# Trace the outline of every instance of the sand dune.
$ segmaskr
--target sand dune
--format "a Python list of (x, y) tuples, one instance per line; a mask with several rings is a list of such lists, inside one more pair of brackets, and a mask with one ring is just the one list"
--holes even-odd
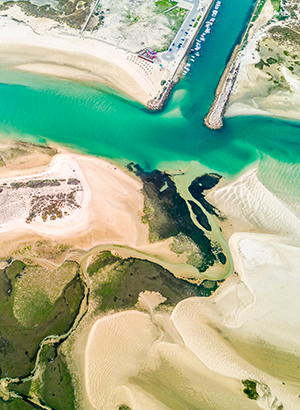
[(215, 190), (208, 194), (208, 199), (215, 203), (224, 214), (228, 216), (233, 223), (238, 223), (243, 230), (252, 231), (258, 231), (278, 235), (285, 238), (286, 241), (295, 245), (299, 243), (300, 226), (300, 222), (297, 216), (281, 201), (266, 188), (259, 180), (257, 176), (257, 169), (252, 169), (230, 184)]
[(108, 410), (115, 407), (114, 398), (117, 387), (125, 383), (131, 375), (133, 376), (146, 368), (148, 360), (149, 351), (154, 340), (158, 338), (161, 333), (156, 326), (152, 324), (148, 315), (139, 312), (131, 311), (117, 314), (106, 318), (101, 319), (95, 323), (90, 333), (87, 345), (86, 366), (86, 384), (88, 395), (93, 406), (97, 409), (104, 409)]
[(157, 314), (154, 323), (150, 322), (148, 315), (133, 310), (112, 315), (98, 320), (94, 325), (89, 335), (86, 350), (85, 372), (86, 376), (86, 387), (89, 399), (95, 409), (118, 409), (117, 405), (125, 404), (134, 410), (177, 410), (194, 409), (213, 410), (217, 409), (228, 410), (241, 409), (245, 410), (258, 409), (257, 403), (250, 402), (242, 392), (242, 385), (237, 381), (223, 376), (210, 370), (185, 346), (171, 321)]

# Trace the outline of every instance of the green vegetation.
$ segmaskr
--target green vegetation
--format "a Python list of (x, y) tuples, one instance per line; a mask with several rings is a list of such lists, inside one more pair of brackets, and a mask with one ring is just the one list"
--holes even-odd
[(256, 389), (257, 382), (256, 381), (245, 379), (247, 380), (242, 380), (242, 384), (243, 384), (245, 388), (243, 390), (244, 394), (246, 394), (249, 399), (253, 400), (257, 400), (259, 396), (259, 395)]
[[(36, 353), (39, 344), (44, 337), (51, 334), (62, 334), (68, 331), (78, 313), (81, 301), (83, 297), (84, 291), (83, 285), (78, 274), (65, 286), (55, 303), (51, 304), (47, 298), (42, 299), (40, 296), (40, 290), (36, 289), (37, 299), (40, 303), (35, 305), (36, 308), (28, 326), (23, 326), (14, 315), (14, 304), (18, 279), (25, 273), (26, 265), (20, 261), (14, 261), (10, 266), (0, 271), (0, 313), (1, 317), (0, 326), (0, 376), (20, 377), (28, 374), (33, 367)], [(28, 299), (28, 304), (32, 305), (32, 299)]]
[(280, 44), (286, 44), (287, 42), (293, 45), (298, 48), (300, 44), (300, 34), (286, 26), (274, 26), (269, 29), (269, 31), (276, 42)]
[[(177, 32), (181, 26), (188, 12), (186, 9), (183, 9), (179, 7), (176, 7), (170, 11), (169, 12), (164, 14), (168, 19), (169, 23), (168, 22), (168, 26), (173, 32), (177, 33)], [(156, 9), (155, 10), (156, 14), (161, 14), (163, 13), (174, 6), (178, 3), (175, 1), (163, 0), (159, 0), (155, 2)], [(169, 39), (167, 39), (167, 40), (163, 47), (159, 50), (157, 51), (165, 51), (169, 45)]]
[(121, 260), (122, 259), (114, 255), (109, 251), (105, 251), (99, 254), (98, 254), (96, 258), (93, 263), (92, 263), (88, 266), (87, 271), (90, 277), (91, 277), (101, 269), (102, 269), (115, 263), (119, 260)]
[[(26, 381), (28, 382), (20, 383), (10, 383), (8, 386), (8, 387), (10, 391), (14, 391), (22, 395), (27, 396), (29, 395), (29, 393), (31, 385), (31, 381)], [(1, 405), (0, 407), (1, 409)]]
[[(36, 383), (31, 381), (23, 383), (10, 383), (9, 389), (29, 398), (33, 392), (39, 396), (42, 402), (56, 410), (73, 410), (76, 408), (75, 401), (75, 396), (71, 378), (65, 359), (59, 348), (58, 349), (52, 345), (45, 345), (41, 353), (40, 362), (43, 369), (41, 380), (41, 382)], [(11, 402), (9, 409), (29, 409), (36, 408), (28, 404), (29, 407), (26, 407), (26, 402), (19, 400), (15, 400)], [(2, 410), (1, 401), (0, 402), (0, 409)], [(20, 407), (23, 402), (24, 407)]]
[(268, 57), (270, 58), (266, 58), (268, 59), (266, 60), (269, 65), (270, 65), (274, 64), (278, 62), (279, 61), (272, 57)]
[(44, 17), (53, 19), (60, 22), (65, 23), (74, 28), (81, 28), (89, 13), (90, 6), (91, 2), (90, 0), (74, 0), (76, 1), (68, 0), (58, 0), (56, 8), (48, 4), (39, 6), (30, 2), (31, 1), (18, 0), (20, 1), (7, 1), (0, 5), (0, 10), (5, 10), (12, 6), (12, 5), (17, 4), (26, 15), (37, 17)]
[(265, 62), (264, 62), (261, 58), (259, 62), (255, 64), (255, 67), (261, 70), (265, 67), (263, 66), (269, 66), (269, 64)]
[(6, 165), (6, 164), (1, 155), (0, 156), (0, 167), (2, 167)]
[[(91, 297), (98, 302), (98, 311), (117, 310), (133, 307), (137, 303), (139, 293), (146, 290), (160, 292), (163, 296), (167, 298), (166, 305), (174, 305), (184, 298), (194, 296), (209, 296), (219, 286), (214, 282), (209, 285), (207, 280), (198, 286), (177, 278), (173, 276), (170, 272), (159, 265), (148, 261), (133, 258), (123, 259), (114, 256), (109, 252), (104, 252), (98, 256), (99, 258), (99, 265), (96, 261), (88, 267), (92, 288)], [(103, 266), (99, 269), (98, 270), (98, 266)], [(108, 263), (104, 263), (107, 259)]]
[(128, 12), (128, 15), (127, 13), (126, 18), (130, 21), (130, 25), (131, 25), (138, 22), (139, 20), (139, 16), (132, 14)]
[(155, 5), (157, 8), (158, 9), (157, 12), (162, 13), (166, 11), (172, 7), (178, 4), (177, 3), (176, 1), (163, 0), (159, 0), (155, 2)]
[(42, 376), (43, 384), (39, 393), (43, 402), (55, 410), (72, 410), (76, 408), (75, 403), (75, 396), (71, 378), (65, 359), (59, 348), (57, 352), (56, 349), (50, 345), (44, 347), (41, 357), (41, 361), (46, 366)]
[(131, 408), (124, 404), (122, 406), (121, 404), (118, 408), (118, 410), (131, 410)]
[(188, 13), (188, 11), (187, 10), (182, 8), (177, 7), (166, 14), (164, 14), (168, 17), (169, 21), (169, 26), (172, 30), (172, 31), (177, 33), (177, 32), (181, 26), (186, 17)]
[(271, 0), (272, 5), (275, 11), (279, 13), (280, 12), (281, 4), (281, 0)]
[(257, 6), (256, 11), (253, 15), (252, 18), (252, 22), (254, 22), (258, 17), (261, 12), (264, 5), (266, 1), (267, 0), (260, 0), (260, 1)]
[(32, 257), (35, 258), (43, 258), (51, 260), (56, 260), (62, 256), (65, 251), (69, 249), (69, 245), (61, 243), (58, 244), (53, 241), (45, 240), (39, 240), (34, 243), (26, 246), (21, 249), (17, 250), (14, 254), (15, 257), (19, 257), (19, 255), (25, 256), (28, 258)]
[(1, 152), (2, 157), (7, 160), (12, 160), (17, 158), (21, 156), (23, 156), (27, 154), (27, 151), (18, 147), (11, 147), (11, 148)]
[(37, 406), (34, 405), (24, 401), (25, 400), (17, 399), (13, 399), (7, 402), (3, 402), (0, 398), (0, 410), (37, 410)]

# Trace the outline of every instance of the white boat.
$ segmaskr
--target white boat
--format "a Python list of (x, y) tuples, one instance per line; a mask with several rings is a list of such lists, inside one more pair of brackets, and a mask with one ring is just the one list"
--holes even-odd
[(197, 51), (195, 55), (198, 57), (200, 56), (200, 55)]

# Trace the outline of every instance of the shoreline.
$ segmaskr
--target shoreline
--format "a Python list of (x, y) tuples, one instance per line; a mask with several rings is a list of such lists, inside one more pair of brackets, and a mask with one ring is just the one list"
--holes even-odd
[[(9, 68), (52, 76), (59, 78), (96, 81), (118, 90), (146, 106), (149, 100), (158, 94), (161, 87), (160, 82), (170, 76), (167, 69), (160, 70), (159, 64), (151, 64), (151, 73), (146, 75), (142, 66), (131, 60), (136, 54), (95, 39), (87, 38), (80, 36), (76, 33), (66, 33), (54, 28), (47, 28), (47, 23), (41, 23), (33, 18), (29, 18), (22, 12), (15, 7), (0, 13), (0, 53), (4, 62)], [(21, 19), (16, 21), (15, 14)], [(41, 33), (35, 32), (38, 27)], [(31, 26), (34, 22), (36, 27)]]
[[(2, 168), (0, 175), (0, 202), (3, 209), (0, 225), (0, 240), (2, 244), (1, 258), (11, 252), (17, 250), (40, 238), (57, 242), (64, 242), (76, 249), (82, 249), (92, 254), (97, 251), (108, 250), (119, 252), (125, 258), (134, 257), (151, 261), (159, 264), (173, 273), (176, 277), (196, 282), (211, 278), (217, 280), (226, 276), (231, 267), (229, 262), (224, 265), (214, 264), (201, 274), (196, 267), (187, 263), (187, 254), (177, 254), (171, 250), (172, 238), (153, 243), (149, 241), (149, 226), (141, 221), (144, 211), (144, 196), (142, 192), (142, 183), (138, 178), (123, 167), (101, 158), (70, 152), (64, 148), (54, 145), (58, 152), (44, 167), (14, 170)], [(60, 181), (54, 186), (40, 184), (44, 181)], [(75, 187), (64, 182), (74, 179), (78, 181)], [(23, 204), (21, 212), (17, 205), (20, 200)], [(29, 166), (34, 162), (34, 156), (31, 156)], [(35, 187), (28, 186), (29, 181)], [(66, 200), (60, 199), (63, 194)], [(71, 194), (71, 202), (67, 199)], [(30, 220), (32, 212), (34, 216)]]
[(174, 85), (179, 81), (183, 66), (182, 62), (186, 59), (192, 44), (216, 0), (207, 0), (204, 5), (195, 0), (191, 3), (182, 0), (181, 6), (189, 12), (166, 51), (156, 53), (158, 57), (151, 60), (140, 57), (139, 53), (115, 46), (98, 38), (93, 38), (82, 33), (47, 18), (37, 18), (27, 15), (16, 5), (0, 12), (0, 54), (4, 63), (12, 69), (72, 80), (97, 81), (123, 93), (151, 110), (161, 110), (170, 94)]

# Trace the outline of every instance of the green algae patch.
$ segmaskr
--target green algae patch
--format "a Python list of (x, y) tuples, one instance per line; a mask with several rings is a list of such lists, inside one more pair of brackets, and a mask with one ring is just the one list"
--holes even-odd
[[(97, 302), (97, 311), (119, 310), (134, 307), (138, 301), (139, 293), (145, 291), (160, 292), (166, 299), (165, 305), (174, 305), (184, 298), (195, 296), (210, 296), (218, 286), (216, 282), (211, 286), (207, 286), (206, 281), (199, 285), (195, 285), (183, 280), (177, 278), (170, 272), (159, 265), (150, 261), (133, 258), (122, 259), (118, 257), (114, 257), (110, 252), (105, 252), (99, 255), (99, 259), (104, 267), (94, 272), (91, 281), (91, 299)], [(94, 261), (90, 266), (96, 266), (97, 261)], [(104, 257), (110, 262), (106, 266)], [(112, 258), (116, 261), (112, 264)]]
[(247, 380), (242, 380), (242, 384), (243, 384), (245, 388), (243, 390), (244, 394), (246, 394), (249, 399), (253, 400), (257, 400), (259, 396), (259, 395), (256, 388), (257, 384), (255, 381), (246, 379)]
[[(0, 292), (0, 313), (1, 317), (0, 328), (0, 377), (21, 377), (27, 375), (34, 368), (35, 357), (39, 344), (45, 336), (53, 334), (62, 334), (68, 331), (77, 316), (84, 293), (84, 287), (78, 273), (80, 268), (78, 266), (76, 276), (62, 288), (61, 294), (53, 303), (38, 289), (36, 289), (37, 300), (28, 298), (28, 304), (33, 312), (25, 326), (18, 321), (14, 315), (14, 304), (16, 293), (17, 282), (24, 273), (27, 267), (22, 261), (14, 261), (10, 266), (0, 271), (0, 282), (4, 285)], [(27, 312), (31, 312), (28, 307)], [(35, 301), (35, 305), (31, 304)]]
[[(150, 172), (146, 172), (138, 165), (131, 163), (126, 167), (142, 179), (143, 184), (144, 204), (144, 215), (141, 222), (147, 223), (149, 227), (149, 241), (154, 242), (177, 236), (181, 234), (190, 239), (197, 247), (201, 262), (197, 257), (196, 266), (199, 272), (205, 272), (211, 265), (212, 267), (217, 259), (213, 252), (211, 242), (204, 232), (193, 222), (188, 205), (184, 198), (180, 195), (174, 182), (169, 174), (158, 170)], [(208, 212), (220, 217), (218, 210), (208, 203), (201, 191), (201, 204)], [(212, 175), (200, 177), (204, 182), (213, 186), (218, 183), (220, 176), (216, 174), (210, 174)], [(198, 218), (204, 224), (203, 218), (200, 214), (198, 209)], [(191, 186), (193, 196), (194, 193), (194, 180)], [(193, 266), (193, 259), (189, 260)], [(207, 220), (206, 228), (209, 228)]]

